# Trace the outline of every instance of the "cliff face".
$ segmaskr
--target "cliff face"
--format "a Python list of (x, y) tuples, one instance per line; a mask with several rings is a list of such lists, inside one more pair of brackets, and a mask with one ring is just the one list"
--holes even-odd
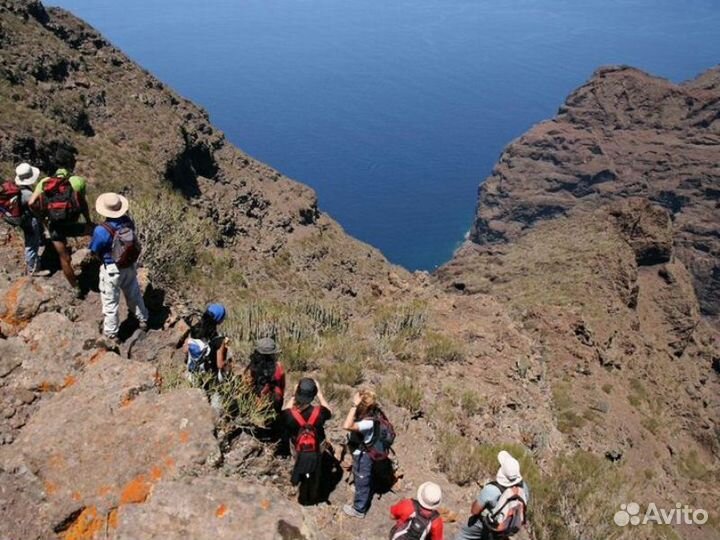
[(540, 222), (573, 213), (590, 213), (611, 201), (635, 196), (646, 198), (671, 212), (675, 233), (675, 253), (690, 269), (703, 313), (711, 317), (720, 315), (720, 138), (720, 68), (712, 69), (695, 80), (679, 86), (631, 68), (620, 67), (600, 69), (589, 82), (570, 95), (554, 119), (538, 125), (506, 148), (491, 175), (481, 186), (476, 218), (471, 234), (471, 241), (482, 244), (510, 241)]

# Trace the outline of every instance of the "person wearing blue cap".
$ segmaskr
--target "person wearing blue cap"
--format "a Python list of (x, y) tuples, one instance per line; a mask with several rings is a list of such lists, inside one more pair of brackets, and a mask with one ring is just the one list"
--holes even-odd
[(228, 339), (220, 334), (217, 327), (226, 319), (226, 309), (222, 304), (214, 303), (207, 307), (198, 324), (192, 326), (190, 336), (185, 345), (185, 350), (187, 354), (187, 368), (190, 373), (205, 372), (212, 372), (217, 374), (219, 382), (223, 380), (224, 374), (228, 368), (228, 352), (227, 347)]

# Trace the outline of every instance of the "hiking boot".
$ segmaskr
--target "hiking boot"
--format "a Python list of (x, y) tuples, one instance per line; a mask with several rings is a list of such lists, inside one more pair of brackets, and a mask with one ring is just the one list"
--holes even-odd
[(33, 277), (48, 277), (51, 275), (51, 271), (46, 269), (44, 270), (36, 270), (31, 273), (32, 278)]
[(119, 352), (120, 348), (120, 344), (117, 337), (103, 336), (96, 341), (96, 346), (104, 349), (111, 352)]
[(147, 321), (140, 321), (138, 324), (139, 329), (144, 332), (147, 332), (148, 330), (148, 325)]
[(360, 512), (355, 509), (352, 505), (346, 504), (343, 507), (343, 512), (347, 515), (351, 517), (359, 518), (361, 519), (365, 517), (365, 513)]

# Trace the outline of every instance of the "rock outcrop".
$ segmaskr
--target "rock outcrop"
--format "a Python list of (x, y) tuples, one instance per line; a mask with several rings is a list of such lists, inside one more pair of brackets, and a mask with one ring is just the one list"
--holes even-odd
[(491, 175), (481, 186), (476, 219), (471, 232), (471, 240), (480, 244), (510, 241), (540, 222), (577, 212), (591, 212), (613, 200), (640, 197), (664, 207), (671, 214), (675, 231), (674, 243), (676, 254), (691, 271), (703, 312), (712, 318), (720, 315), (720, 147), (720, 68), (712, 69), (695, 80), (677, 85), (626, 66), (600, 69), (589, 82), (570, 95), (554, 119), (537, 125), (505, 149)]

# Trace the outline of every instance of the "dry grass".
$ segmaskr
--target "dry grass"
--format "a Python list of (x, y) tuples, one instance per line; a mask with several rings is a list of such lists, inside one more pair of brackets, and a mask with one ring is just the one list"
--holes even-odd
[(423, 393), (421, 386), (414, 380), (408, 377), (394, 378), (385, 381), (380, 388), (379, 392), (382, 397), (389, 400), (396, 405), (407, 410), (413, 415), (420, 413), (422, 409)]

